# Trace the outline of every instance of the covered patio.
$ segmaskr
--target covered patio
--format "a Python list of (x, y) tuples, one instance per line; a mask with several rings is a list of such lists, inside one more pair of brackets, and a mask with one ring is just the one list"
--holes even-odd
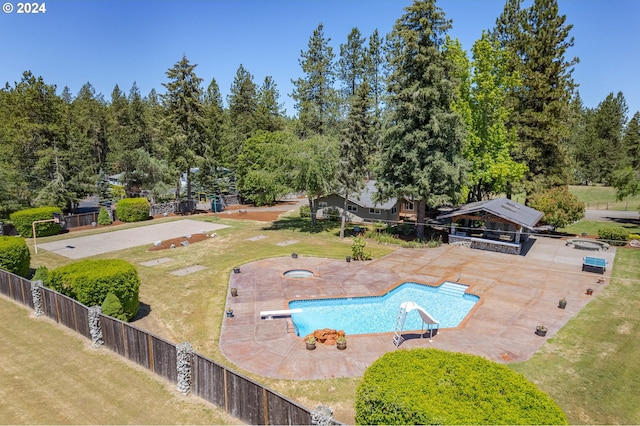
[(505, 198), (500, 198), (466, 204), (445, 214), (439, 215), (436, 219), (451, 221), (449, 240), (450, 244), (466, 245), (473, 248), (510, 254), (520, 255), (523, 251), (523, 247), (528, 242), (530, 233), (543, 216), (542, 212)]

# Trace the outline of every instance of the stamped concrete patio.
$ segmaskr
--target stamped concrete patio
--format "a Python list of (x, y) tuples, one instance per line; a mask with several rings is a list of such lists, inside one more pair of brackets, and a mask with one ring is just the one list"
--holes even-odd
[[(400, 249), (385, 257), (367, 262), (346, 262), (342, 260), (304, 257), (272, 258), (241, 265), (241, 273), (231, 275), (230, 286), (238, 289), (238, 297), (228, 296), (227, 305), (234, 309), (235, 317), (224, 319), (220, 339), (220, 347), (223, 354), (240, 368), (268, 377), (299, 380), (361, 376), (367, 367), (385, 353), (396, 349), (392, 342), (393, 333), (348, 336), (348, 348), (343, 351), (319, 344), (316, 350), (306, 351), (303, 340), (288, 330), (286, 318), (260, 319), (260, 311), (287, 309), (288, 300), (324, 297), (343, 297), (381, 294), (405, 280), (437, 285), (446, 280), (470, 285), (468, 292), (481, 296), (481, 301), (459, 328), (441, 329), (431, 340), (418, 336), (418, 332), (403, 332), (405, 340), (399, 348), (431, 347), (479, 355), (498, 362), (521, 361), (527, 359), (608, 284), (616, 249), (594, 253), (568, 247), (563, 240), (536, 238), (524, 257), (488, 252), (450, 245), (429, 249)], [(581, 271), (582, 259), (585, 255), (606, 258), (608, 266), (604, 275)], [(306, 279), (286, 278), (281, 273), (291, 269), (310, 269), (316, 277)], [(549, 329), (546, 338), (534, 334), (536, 325), (544, 325)], [(568, 302), (566, 309), (558, 309), (558, 302), (564, 296)], [(591, 297), (584, 293), (588, 287), (595, 289)]]

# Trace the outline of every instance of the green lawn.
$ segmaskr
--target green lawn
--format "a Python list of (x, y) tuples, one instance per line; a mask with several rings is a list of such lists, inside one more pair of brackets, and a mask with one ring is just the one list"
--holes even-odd
[[(302, 255), (340, 258), (350, 254), (351, 239), (341, 241), (337, 236), (339, 224), (327, 224), (311, 229), (306, 221), (289, 216), (272, 225), (249, 221), (217, 220), (232, 227), (217, 232), (218, 236), (207, 241), (161, 253), (147, 251), (147, 247), (139, 247), (100, 256), (96, 258), (119, 257), (136, 264), (163, 256), (172, 257), (171, 262), (153, 267), (137, 266), (142, 280), (139, 299), (150, 312), (138, 322), (139, 326), (173, 342), (189, 341), (196, 351), (225, 365), (231, 365), (220, 353), (218, 344), (230, 271), (234, 266), (262, 258), (289, 255), (293, 250)], [(634, 359), (640, 348), (634, 339), (638, 334), (640, 308), (640, 250), (619, 249), (613, 273), (614, 277), (606, 290), (591, 302), (529, 361), (511, 365), (556, 399), (573, 423), (640, 423), (640, 396), (631, 390), (639, 388), (638, 377), (640, 366)], [(332, 406), (337, 420), (353, 424), (357, 378), (307, 381), (289, 381), (266, 378), (245, 372), (250, 377), (310, 408), (320, 404)], [(32, 257), (32, 267), (43, 264), (52, 268), (72, 261), (43, 251)], [(166, 272), (198, 263), (209, 268), (186, 277), (176, 277)], [(391, 252), (395, 247), (368, 242), (367, 249), (376, 258)], [(286, 240), (298, 240), (295, 245), (281, 247), (274, 244)], [(214, 221), (212, 216), (195, 216), (191, 219)], [(261, 234), (265, 238), (250, 242), (247, 238)], [(78, 417), (72, 422), (84, 422), (86, 417)], [(189, 419), (186, 424), (199, 421)]]
[(640, 234), (640, 226), (630, 223), (622, 224), (618, 224), (611, 222), (606, 222), (586, 220), (581, 220), (564, 228), (559, 228), (558, 231), (565, 232), (571, 234), (580, 235), (585, 232), (588, 236), (598, 237), (598, 229), (605, 227), (624, 227), (629, 233)]
[(588, 208), (593, 209), (629, 210), (640, 210), (640, 195), (633, 197), (629, 197), (622, 201), (616, 200), (616, 189), (612, 187), (597, 186), (569, 186), (570, 192), (577, 196), (579, 200), (584, 202)]
[(618, 249), (611, 281), (603, 293), (593, 300), (574, 318), (570, 321), (527, 362), (510, 365), (513, 369), (523, 374), (551, 396), (562, 407), (572, 424), (640, 424), (640, 365), (637, 361), (640, 347), (640, 250)]
[(35, 318), (30, 311), (5, 298), (0, 296), (0, 419), (0, 424), (229, 424), (239, 424), (240, 422), (202, 399), (192, 396), (185, 397), (177, 392), (174, 385), (135, 365), (105, 348), (91, 348), (90, 341), (44, 317)]

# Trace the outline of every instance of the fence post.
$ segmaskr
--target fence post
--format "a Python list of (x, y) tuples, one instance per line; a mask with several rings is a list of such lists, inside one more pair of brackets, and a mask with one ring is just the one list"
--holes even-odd
[(177, 389), (184, 395), (188, 395), (191, 387), (191, 364), (193, 349), (191, 345), (187, 342), (176, 345), (177, 357), (176, 356), (178, 378), (177, 376)]
[(311, 425), (322, 425), (324, 426), (333, 424), (333, 410), (327, 406), (319, 405), (315, 410), (311, 412)]
[(100, 320), (101, 308), (100, 306), (93, 306), (88, 308), (88, 318), (90, 333), (92, 340), (92, 346), (100, 346), (104, 344), (103, 337)]
[(32, 296), (34, 307), (34, 315), (39, 316), (44, 313), (43, 306), (42, 297), (42, 293), (41, 289), (44, 283), (40, 280), (35, 281), (31, 281), (31, 288)]

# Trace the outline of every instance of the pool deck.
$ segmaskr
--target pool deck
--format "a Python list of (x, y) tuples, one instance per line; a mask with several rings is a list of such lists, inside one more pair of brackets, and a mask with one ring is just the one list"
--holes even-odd
[[(496, 253), (450, 245), (429, 249), (400, 249), (385, 257), (365, 262), (306, 257), (302, 253), (296, 259), (289, 257), (267, 259), (241, 265), (241, 272), (230, 276), (230, 287), (238, 288), (238, 297), (227, 297), (227, 306), (234, 309), (234, 318), (224, 318), (220, 339), (220, 347), (223, 354), (241, 369), (272, 378), (300, 380), (361, 376), (367, 367), (385, 353), (396, 350), (392, 341), (393, 333), (348, 336), (348, 347), (344, 351), (320, 344), (312, 351), (306, 350), (303, 339), (292, 334), (286, 318), (260, 319), (260, 311), (287, 309), (288, 300), (303, 298), (366, 296), (381, 294), (406, 280), (436, 285), (448, 280), (470, 285), (468, 292), (481, 296), (481, 301), (458, 329), (440, 329), (433, 339), (419, 337), (419, 332), (403, 332), (404, 341), (399, 349), (430, 347), (479, 355), (498, 362), (523, 361), (530, 357), (571, 318), (603, 290), (609, 281), (616, 249), (590, 253), (566, 245), (564, 240), (537, 238), (530, 245), (525, 256)], [(604, 258), (607, 262), (607, 271), (603, 274), (582, 271), (582, 260), (586, 255)], [(308, 269), (314, 272), (315, 278), (285, 278), (282, 273), (291, 269)], [(534, 334), (537, 325), (544, 325), (549, 329), (545, 338)], [(568, 301), (566, 309), (558, 309), (558, 302), (564, 296)], [(593, 288), (593, 296), (586, 295), (586, 288)]]

